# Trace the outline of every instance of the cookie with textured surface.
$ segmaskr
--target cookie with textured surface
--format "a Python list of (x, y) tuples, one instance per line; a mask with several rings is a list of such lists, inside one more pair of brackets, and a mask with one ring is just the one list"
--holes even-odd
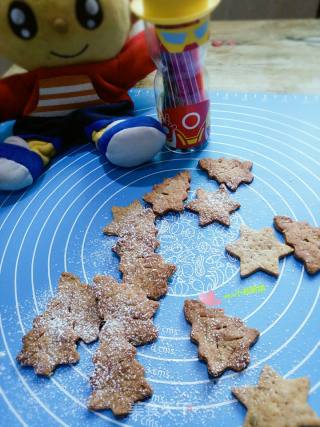
[(246, 326), (241, 319), (225, 316), (224, 310), (208, 308), (202, 303), (198, 301), (187, 300), (184, 305), (184, 309), (186, 320), (192, 325), (191, 340), (199, 345), (199, 358), (207, 363), (209, 374), (215, 377), (221, 376), (225, 371), (230, 369), (239, 372), (247, 368), (250, 362), (250, 356), (249, 349), (257, 342), (260, 333), (255, 329), (251, 329)]
[(165, 179), (163, 183), (154, 186), (152, 191), (144, 196), (144, 200), (148, 203), (152, 205), (152, 208), (155, 214), (161, 216), (166, 214), (169, 212), (177, 212), (179, 213), (184, 211), (184, 203), (188, 198), (188, 193), (190, 189), (191, 177), (190, 172), (183, 172), (172, 178)]
[(148, 298), (155, 300), (157, 300), (166, 295), (168, 291), (168, 282), (170, 278), (176, 271), (176, 267), (172, 264), (167, 264), (159, 254), (150, 254), (150, 255), (134, 257), (129, 253), (121, 258), (120, 266), (119, 268), (123, 275), (123, 282), (130, 284), (134, 284), (145, 292)]
[(252, 173), (253, 163), (249, 161), (242, 162), (236, 159), (228, 159), (222, 158), (218, 159), (206, 158), (199, 161), (199, 166), (202, 170), (206, 171), (211, 179), (215, 180), (221, 184), (225, 184), (231, 191), (236, 191), (242, 183), (251, 184), (253, 181), (254, 177)]
[(205, 226), (218, 221), (221, 225), (230, 226), (230, 215), (241, 207), (241, 204), (231, 199), (225, 185), (221, 185), (219, 190), (216, 193), (208, 192), (203, 189), (197, 189), (197, 199), (192, 201), (186, 205), (186, 209), (199, 214), (199, 221), (201, 226)]
[(280, 243), (276, 238), (272, 229), (273, 228), (265, 228), (258, 231), (251, 229), (246, 226), (242, 226), (240, 232), (241, 236), (239, 240), (227, 246), (226, 249), (230, 255), (240, 259), (241, 267), (241, 277), (246, 277), (258, 271), (263, 271), (271, 275), (278, 277), (280, 273), (279, 268), (279, 259), (287, 256), (294, 252), (293, 251), (292, 247)]
[(309, 274), (316, 274), (320, 272), (320, 228), (312, 227), (306, 222), (297, 222), (288, 217), (278, 216), (274, 218), (275, 228), (285, 235), (286, 243), (294, 248), (294, 254), (296, 258), (304, 263), (305, 267)]
[(77, 351), (77, 341), (82, 340), (86, 343), (94, 342), (98, 338), (101, 321), (98, 313), (96, 301), (93, 289), (89, 286), (81, 283), (78, 277), (68, 273), (63, 273), (59, 283), (58, 293), (49, 303), (45, 312), (41, 315), (35, 318), (32, 329), (23, 339), (23, 349), (16, 359), (24, 366), (32, 366), (38, 375), (51, 376), (58, 365), (71, 364), (78, 362), (80, 357)]
[(158, 332), (153, 323), (152, 319), (159, 307), (159, 303), (148, 299), (145, 292), (137, 286), (129, 284), (119, 284), (114, 278), (107, 276), (98, 276), (94, 278), (94, 283), (93, 287), (98, 305), (98, 312), (101, 318), (105, 323), (105, 329), (112, 326), (116, 325), (119, 332), (132, 344), (136, 346), (143, 345), (153, 341), (157, 338)]
[(122, 334), (105, 326), (100, 333), (100, 346), (93, 358), (95, 366), (95, 370), (89, 381), (93, 390), (88, 403), (88, 408), (92, 410), (102, 410), (111, 409), (116, 416), (125, 416), (129, 414), (134, 403), (151, 397), (153, 393), (152, 389), (144, 377), (144, 369), (140, 363), (135, 359), (136, 355), (136, 350), (134, 346), (130, 344)]
[(258, 385), (254, 387), (233, 388), (232, 393), (248, 410), (247, 416), (243, 427), (251, 427), (255, 426), (260, 427), (303, 427), (307, 426), (320, 427), (320, 419), (307, 403), (308, 396), (310, 385), (307, 378), (302, 378), (286, 380), (279, 375), (269, 366), (265, 366), (261, 374), (260, 380)]

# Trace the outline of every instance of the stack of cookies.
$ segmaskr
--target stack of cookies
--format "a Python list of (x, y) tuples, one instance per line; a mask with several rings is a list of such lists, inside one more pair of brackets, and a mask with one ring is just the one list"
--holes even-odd
[(91, 378), (91, 384), (93, 391), (88, 407), (93, 410), (111, 409), (115, 415), (122, 416), (126, 415), (131, 411), (133, 403), (151, 397), (152, 389), (144, 377), (144, 370), (140, 363), (135, 359), (136, 351), (135, 347), (147, 344), (158, 338), (158, 332), (153, 323), (152, 319), (159, 307), (159, 299), (167, 294), (169, 280), (176, 270), (176, 266), (165, 263), (161, 256), (154, 252), (160, 246), (157, 237), (158, 231), (155, 225), (156, 217), (152, 210), (143, 208), (140, 202), (136, 201), (126, 208), (116, 207), (112, 208), (114, 221), (103, 230), (105, 234), (119, 237), (114, 249), (120, 258), (120, 270), (123, 275), (123, 283), (119, 284), (112, 277), (96, 276), (93, 287), (98, 305), (98, 311), (103, 324), (99, 337), (100, 346), (93, 360), (96, 366), (95, 372)]

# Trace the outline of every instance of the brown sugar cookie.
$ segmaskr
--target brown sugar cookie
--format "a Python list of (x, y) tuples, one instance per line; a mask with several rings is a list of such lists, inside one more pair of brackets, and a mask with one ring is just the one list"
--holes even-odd
[(230, 215), (241, 207), (239, 203), (231, 199), (225, 185), (221, 185), (219, 191), (212, 193), (199, 188), (197, 191), (197, 199), (186, 205), (186, 209), (199, 213), (200, 226), (205, 226), (214, 222), (218, 222), (226, 226), (230, 226)]
[(120, 284), (110, 276), (96, 276), (94, 280), (93, 288), (98, 302), (98, 311), (101, 318), (106, 323), (105, 327), (110, 327), (116, 324), (116, 329), (121, 332), (126, 339), (132, 344), (136, 346), (143, 345), (153, 341), (157, 338), (158, 332), (153, 323), (152, 319), (159, 307), (159, 303), (148, 299), (144, 291), (135, 285), (125, 284)]
[(136, 200), (127, 207), (112, 207), (113, 221), (108, 225), (103, 230), (106, 235), (117, 236), (121, 236), (123, 228), (126, 228), (126, 220), (136, 217), (144, 211), (144, 208), (138, 200)]
[(155, 225), (155, 215), (151, 209), (144, 209), (138, 201), (137, 201), (127, 207), (113, 207), (114, 221), (103, 230), (105, 234), (117, 236), (121, 238), (128, 237), (133, 238), (133, 236), (145, 237), (156, 236), (158, 231)]
[(169, 212), (183, 212), (184, 208), (184, 202), (188, 197), (188, 192), (190, 188), (191, 177), (189, 172), (182, 172), (173, 178), (165, 179), (163, 183), (154, 186), (153, 191), (145, 195), (143, 199), (148, 203), (152, 205), (153, 210), (156, 215), (163, 215)]
[(253, 163), (249, 161), (242, 162), (236, 159), (228, 159), (222, 158), (218, 159), (206, 158), (199, 161), (199, 167), (203, 170), (207, 172), (210, 178), (215, 180), (221, 184), (225, 184), (231, 191), (236, 191), (241, 183), (251, 184), (254, 178), (252, 173)]
[(262, 371), (259, 383), (256, 387), (233, 388), (232, 393), (248, 410), (245, 422), (243, 427), (251, 427), (255, 426), (260, 427), (313, 427), (320, 426), (320, 419), (312, 409), (307, 402), (310, 385), (307, 378), (302, 378), (286, 380), (279, 375), (267, 365)]
[(130, 236), (126, 236), (119, 239), (116, 244), (113, 248), (113, 250), (120, 258), (126, 255), (130, 256), (134, 259), (137, 257), (141, 257), (153, 254), (160, 244), (156, 237), (152, 235), (147, 236), (141, 235), (134, 235)]
[(208, 365), (209, 374), (215, 377), (221, 376), (225, 371), (230, 369), (239, 372), (247, 368), (250, 362), (250, 358), (249, 349), (257, 342), (260, 333), (254, 329), (250, 329), (238, 318), (227, 317), (222, 309), (209, 309), (200, 301), (185, 301), (184, 309), (186, 320), (192, 325), (191, 340), (199, 345), (199, 358), (205, 361)]
[(122, 256), (119, 269), (123, 276), (123, 281), (128, 284), (134, 284), (145, 292), (147, 297), (154, 300), (157, 300), (166, 295), (168, 291), (168, 282), (171, 276), (175, 273), (176, 269), (174, 265), (165, 263), (165, 262), (161, 256), (157, 254), (152, 254), (144, 256), (134, 257), (129, 254)]
[(130, 254), (134, 258), (138, 256), (142, 256), (153, 253), (159, 247), (159, 243), (157, 239), (158, 230), (155, 225), (155, 215), (151, 209), (144, 209), (138, 201), (137, 201), (127, 207), (122, 208), (116, 207), (113, 208), (114, 221), (104, 229), (105, 234), (112, 235), (116, 235), (120, 237), (112, 250), (117, 253), (119, 257)]
[(272, 229), (273, 228), (265, 228), (259, 231), (253, 230), (246, 226), (242, 226), (240, 232), (241, 236), (240, 240), (228, 245), (226, 249), (229, 254), (240, 259), (241, 267), (241, 277), (246, 277), (258, 271), (263, 271), (271, 275), (278, 277), (279, 275), (279, 258), (282, 258), (292, 253), (293, 249), (289, 246), (280, 243), (276, 238)]
[(37, 374), (45, 376), (50, 376), (54, 371), (57, 366), (65, 364), (73, 364), (79, 361), (79, 355), (77, 351), (77, 343), (80, 339), (87, 343), (91, 343), (98, 338), (101, 321), (97, 310), (97, 306), (94, 293), (90, 286), (81, 284), (79, 278), (69, 273), (63, 273), (61, 277), (57, 294), (55, 298), (50, 301), (45, 312), (41, 315), (35, 318), (32, 329), (23, 339), (23, 349), (16, 359), (24, 366), (32, 366)]
[(320, 272), (320, 228), (311, 227), (307, 222), (298, 222), (294, 221), (290, 218), (282, 216), (278, 216), (274, 218), (275, 228), (285, 235), (286, 243), (294, 248), (294, 254), (296, 258), (304, 263), (305, 267), (309, 274), (315, 274)]
[(106, 332), (108, 328), (104, 328), (101, 332), (100, 337), (100, 346), (93, 358), (95, 366), (95, 370), (90, 380), (91, 385), (93, 390), (88, 403), (88, 408), (92, 410), (102, 410), (111, 409), (116, 416), (125, 416), (129, 414), (135, 402), (142, 401), (152, 396), (153, 392), (151, 387), (144, 378), (144, 369), (139, 362), (135, 360), (136, 350), (122, 335), (115, 332), (111, 333)]

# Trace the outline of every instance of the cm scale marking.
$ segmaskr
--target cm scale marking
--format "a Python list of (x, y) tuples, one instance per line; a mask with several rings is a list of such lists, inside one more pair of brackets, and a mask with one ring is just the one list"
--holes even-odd
[[(269, 365), (284, 378), (309, 377), (311, 384), (309, 403), (316, 412), (320, 414), (319, 319), (319, 276), (310, 277), (305, 271), (302, 264), (292, 257), (281, 261), (281, 272), (278, 280), (261, 272), (241, 281), (239, 271), (239, 262), (226, 254), (224, 248), (239, 238), (239, 229), (243, 223), (256, 230), (272, 225), (273, 217), (279, 215), (309, 222), (313, 226), (319, 226), (320, 200), (320, 129), (318, 122), (320, 103), (318, 97), (212, 93), (212, 142), (200, 153), (180, 154), (163, 150), (154, 163), (132, 170), (123, 170), (104, 163), (93, 150), (78, 147), (56, 161), (35, 186), (19, 194), (0, 194), (0, 425), (21, 426), (152, 426), (202, 426), (241, 427), (245, 417), (245, 409), (232, 397), (231, 388), (257, 384), (263, 367)], [(60, 368), (50, 380), (35, 377), (32, 370), (20, 368), (14, 359), (21, 348), (21, 338), (30, 329), (34, 316), (43, 311), (49, 298), (54, 294), (61, 271), (70, 271), (89, 284), (96, 274), (109, 274), (120, 280), (118, 259), (111, 249), (115, 242), (114, 238), (104, 236), (101, 230), (112, 219), (111, 206), (124, 206), (150, 191), (153, 185), (184, 170), (190, 171), (193, 177), (190, 200), (198, 187), (214, 193), (219, 186), (196, 167), (200, 158), (222, 156), (253, 161), (255, 180), (250, 186), (243, 186), (232, 196), (243, 207), (232, 216), (230, 229), (216, 224), (200, 229), (197, 215), (190, 212), (168, 215), (158, 221), (160, 253), (167, 262), (177, 265), (177, 271), (169, 287), (169, 294), (163, 301), (155, 320), (160, 336), (157, 342), (139, 349), (138, 360), (145, 367), (147, 380), (155, 391), (152, 399), (136, 406), (130, 416), (119, 421), (109, 412), (89, 413), (86, 404), (90, 391), (87, 378), (93, 369), (92, 357), (99, 344), (80, 345), (81, 362), (76, 366)], [(260, 340), (251, 351), (251, 365), (241, 374), (227, 372), (216, 382), (209, 378), (206, 365), (198, 361), (196, 345), (190, 342), (190, 327), (184, 319), (183, 308), (185, 299), (199, 299), (199, 295), (223, 309), (230, 316), (238, 317), (261, 332)], [(133, 91), (139, 113), (154, 115), (152, 91)]]

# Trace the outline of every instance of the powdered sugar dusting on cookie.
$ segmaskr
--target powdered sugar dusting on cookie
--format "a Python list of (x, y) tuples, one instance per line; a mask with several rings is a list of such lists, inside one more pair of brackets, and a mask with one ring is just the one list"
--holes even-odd
[(97, 312), (96, 300), (92, 290), (88, 285), (82, 285), (78, 277), (68, 273), (64, 273), (61, 277), (57, 295), (48, 304), (46, 311), (41, 315), (34, 319), (32, 330), (23, 338), (23, 349), (16, 359), (24, 366), (32, 366), (37, 374), (45, 376), (50, 376), (58, 365), (77, 363), (79, 359), (79, 355), (77, 351), (77, 343), (80, 339), (87, 343), (94, 342), (98, 337), (101, 320)]
[(190, 189), (191, 176), (189, 172), (183, 172), (172, 178), (165, 179), (163, 183), (154, 186), (153, 191), (149, 193), (144, 196), (144, 200), (148, 203), (152, 205), (152, 208), (155, 214), (161, 216), (166, 214), (169, 212), (183, 212), (184, 208), (184, 201), (186, 201), (188, 197), (188, 193)]
[(135, 359), (136, 351), (134, 346), (140, 346), (154, 341), (158, 336), (158, 332), (153, 323), (152, 319), (159, 307), (159, 303), (155, 301), (166, 294), (168, 289), (168, 281), (175, 270), (175, 265), (166, 264), (160, 255), (154, 254), (159, 245), (157, 238), (158, 231), (155, 225), (155, 214), (149, 209), (143, 209), (137, 200), (126, 208), (113, 208), (113, 222), (103, 230), (107, 234), (120, 237), (113, 249), (120, 258), (120, 270), (123, 274), (124, 283), (120, 284), (109, 276), (95, 276), (93, 287), (97, 301), (99, 314), (104, 323), (103, 327), (100, 333), (100, 346), (94, 356), (95, 370), (91, 378), (92, 393), (88, 403), (88, 408), (96, 410), (111, 409), (115, 415), (122, 416), (127, 415), (131, 410), (134, 403), (151, 397), (153, 391), (145, 379), (143, 366)]
[(253, 167), (253, 163), (249, 161), (242, 162), (236, 159), (228, 159), (222, 158), (218, 159), (206, 158), (199, 161), (199, 167), (208, 173), (209, 177), (215, 180), (221, 184), (225, 184), (231, 191), (236, 191), (240, 185), (240, 184), (244, 183), (249, 184), (253, 182), (254, 177), (251, 171)]
[(186, 205), (186, 208), (199, 214), (199, 221), (201, 226), (205, 226), (214, 222), (218, 222), (223, 225), (228, 226), (231, 224), (230, 215), (241, 207), (240, 203), (235, 201), (230, 198), (226, 188), (223, 184), (218, 191), (214, 193), (206, 191), (202, 189), (197, 189), (197, 199)]

